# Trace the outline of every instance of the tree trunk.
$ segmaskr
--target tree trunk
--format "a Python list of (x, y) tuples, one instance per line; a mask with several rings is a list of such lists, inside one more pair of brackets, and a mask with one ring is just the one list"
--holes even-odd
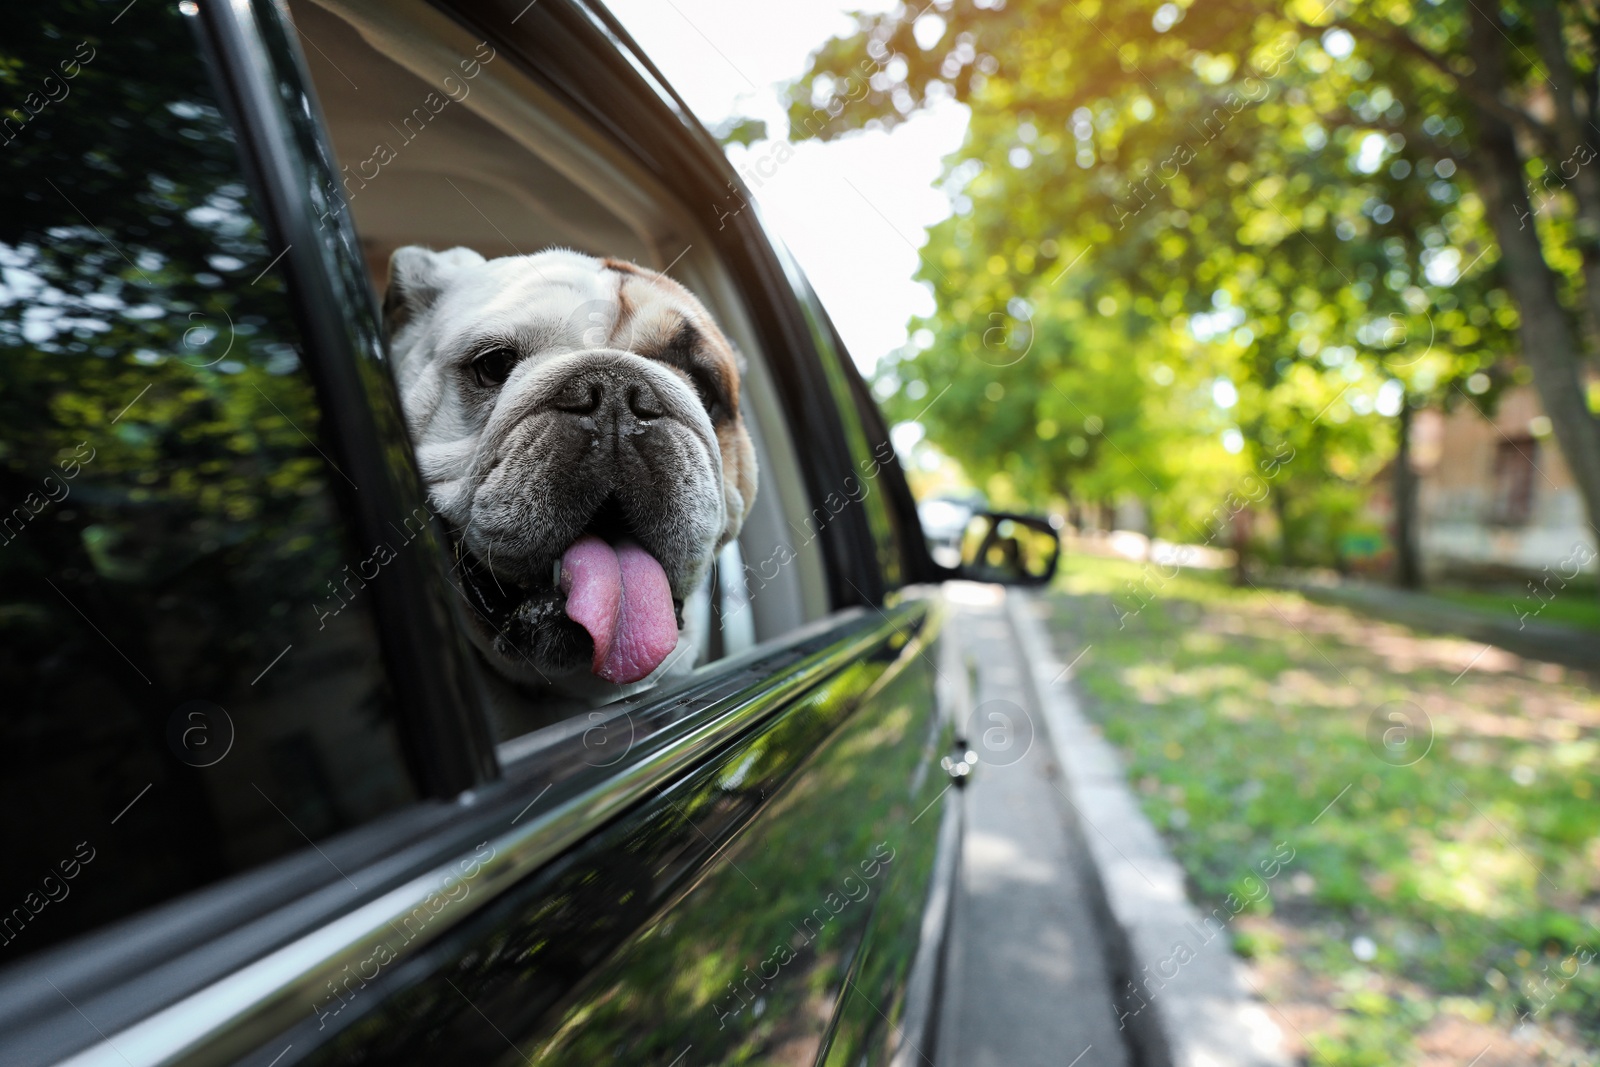
[(1570, 240), (1581, 255), (1583, 289), (1590, 338), (1600, 341), (1600, 170), (1590, 165), (1595, 155), (1589, 145), (1587, 123), (1580, 111), (1578, 79), (1567, 55), (1560, 8), (1553, 2), (1537, 2), (1531, 7), (1535, 40), (1547, 71), (1554, 116), (1555, 144), (1553, 171), (1544, 180), (1570, 192), (1578, 208)]
[(1411, 458), (1412, 409), (1408, 398), (1403, 398), (1397, 417), (1397, 449), (1394, 468), (1394, 535), (1396, 554), (1396, 584), (1402, 588), (1415, 590), (1421, 588), (1423, 583), (1417, 539), (1416, 514), (1418, 485)]
[(1233, 578), (1234, 584), (1240, 586), (1250, 584), (1248, 575), (1247, 558), (1250, 536), (1251, 514), (1248, 508), (1240, 508), (1231, 515), (1231, 546), (1235, 554)]
[[(1589, 411), (1580, 371), (1582, 350), (1558, 296), (1557, 279), (1545, 260), (1532, 221), (1532, 214), (1523, 177), (1523, 165), (1511, 127), (1500, 116), (1478, 107), (1478, 150), (1471, 158), (1479, 189), (1503, 259), (1503, 273), (1518, 306), (1523, 357), (1533, 373), (1534, 384), (1556, 439), (1580, 493), (1590, 529), (1600, 538), (1600, 421)], [(1467, 13), (1473, 27), (1469, 42), (1476, 78), (1493, 80), (1484, 86), (1499, 90), (1506, 69), (1499, 27), (1481, 5), (1473, 5)]]
[(1155, 535), (1153, 518), (1154, 512), (1154, 501), (1140, 498), (1140, 506), (1142, 513), (1143, 532), (1147, 538), (1145, 562), (1154, 562), (1156, 553), (1155, 548)]
[(1278, 486), (1271, 493), (1272, 505), (1279, 529), (1281, 564), (1285, 569), (1297, 566), (1297, 555), (1294, 549), (1294, 541), (1290, 531), (1287, 494), (1282, 486)]

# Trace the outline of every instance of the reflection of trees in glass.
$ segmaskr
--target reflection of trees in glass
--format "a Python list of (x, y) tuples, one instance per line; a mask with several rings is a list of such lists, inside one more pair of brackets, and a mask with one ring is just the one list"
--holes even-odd
[[(203, 583), (218, 592), (271, 594), (273, 602), (232, 603), (228, 616), (282, 614), (339, 569), (335, 546), (319, 534), (327, 523), (317, 454), (300, 432), (315, 433), (310, 394), (294, 350), (280, 339), (296, 336), (276, 276), (255, 277), (270, 259), (260, 228), (246, 210), (233, 134), (214, 103), (185, 21), (174, 13), (142, 17), (134, 34), (112, 33), (104, 7), (83, 3), (19, 11), (12, 25), (4, 62), (19, 86), (41, 81), (86, 40), (94, 56), (69, 83), (70, 95), (41, 112), (7, 148), (0, 189), (12, 209), (0, 221), (0, 337), (6, 369), (0, 396), (0, 499), (13, 506), (82, 441), (88, 441), (95, 457), (71, 488), (75, 500), (34, 521), (75, 526), (80, 536), (23, 537), (7, 546), (0, 568), (74, 576), (80, 571), (125, 581)], [(297, 431), (286, 412), (300, 413)]]
[[(1, 795), (17, 879), (51, 868), (60, 840), (104, 821), (147, 782), (162, 784), (117, 831), (128, 836), (146, 810), (165, 811), (166, 829), (120, 859), (108, 845), (96, 871), (119, 885), (39, 917), (66, 926), (29, 931), (28, 950), (304, 842), (280, 819), (269, 825), (220, 786), (174, 761), (164, 734), (168, 716), (188, 699), (215, 700), (254, 729), (256, 750), (235, 753), (284, 804), (318, 835), (395, 801), (390, 761), (371, 759), (368, 773), (334, 776), (309, 751), (312, 728), (333, 736), (349, 708), (376, 709), (376, 663), (370, 634), (352, 612), (260, 687), (249, 684), (299, 634), (316, 631), (313, 604), (345, 562), (328, 488), (347, 489), (318, 453), (315, 398), (294, 346), (299, 335), (246, 186), (233, 132), (220, 109), (188, 20), (171, 5), (116, 8), (69, 0), (55, 5), (13, 6), (0, 52), (0, 107), (53, 77), (55, 96), (0, 147), (0, 434), (0, 684), (8, 696), (0, 724)], [(285, 715), (283, 690), (314, 684), (300, 711)]]

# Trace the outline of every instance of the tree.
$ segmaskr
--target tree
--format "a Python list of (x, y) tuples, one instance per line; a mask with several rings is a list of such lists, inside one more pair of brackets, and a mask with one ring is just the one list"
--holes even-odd
[[(1596, 177), (1570, 162), (1531, 206), (1521, 172), (1593, 155), (1562, 153), (1529, 110), (1536, 86), (1534, 18), (1508, 6), (1505, 26), (1482, 21), (1472, 3), (1358, 5), (1234, 0), (1195, 11), (1170, 2), (1156, 11), (1121, 0), (950, 4), (859, 17), (854, 34), (824, 43), (791, 91), (791, 136), (835, 137), (866, 126), (892, 126), (928, 102), (952, 96), (973, 110), (968, 140), (946, 171), (957, 214), (947, 225), (965, 241), (929, 241), (922, 271), (946, 308), (976, 289), (999, 294), (984, 272), (999, 274), (1026, 304), (1057, 318), (1031, 330), (1075, 334), (1104, 294), (1135, 309), (1117, 349), (1188, 348), (1190, 376), (1237, 400), (1227, 411), (1254, 467), (1288, 447), (1298, 457), (1271, 486), (1286, 538), (1295, 528), (1326, 551), (1394, 430), (1367, 418), (1391, 379), (1411, 402), (1485, 402), (1512, 377), (1513, 330), (1593, 519), (1600, 518), (1600, 430), (1584, 399), (1574, 315), (1600, 299), (1588, 297), (1589, 259), (1600, 256), (1600, 193), (1589, 215), (1577, 187)], [(1556, 11), (1561, 49), (1572, 72), (1553, 75), (1585, 122), (1595, 97), (1590, 31), (1578, 13)], [(1041, 296), (1063, 277), (1093, 299), (1055, 302)], [(942, 313), (937, 332), (975, 329)], [(1442, 59), (1470, 44), (1471, 59)]]

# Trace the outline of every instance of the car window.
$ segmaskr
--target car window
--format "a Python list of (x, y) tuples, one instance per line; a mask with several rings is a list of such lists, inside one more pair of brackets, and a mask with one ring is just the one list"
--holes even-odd
[(3, 120), (0, 190), (8, 207), (0, 218), (0, 710), (0, 822), (7, 856), (0, 868), (0, 964), (283, 854), (414, 800), (417, 792), (400, 747), (372, 619), (370, 584), (381, 580), (386, 554), (405, 550), (405, 528), (385, 547), (349, 543), (337, 500), (357, 491), (321, 445), (319, 412), (283, 281), (190, 22), (172, 3), (117, 8), (71, 3), (14, 8), (3, 47), (8, 95), (22, 103)]
[[(759, 490), (739, 537), (723, 549), (705, 582), (681, 609), (701, 638), (693, 661), (703, 666), (790, 633), (828, 612), (821, 545), (816, 541), (795, 438), (786, 426), (774, 381), (739, 290), (697, 221), (612, 147), (586, 133), (490, 43), (475, 39), (440, 14), (425, 25), (410, 25), (403, 13), (297, 1), (290, 4), (342, 175), (345, 206), (355, 224), (374, 289), (382, 294), (394, 249), (417, 244), (440, 251), (461, 246), (488, 258), (533, 253), (555, 246), (632, 261), (670, 274), (705, 305), (744, 361), (740, 405), (758, 459)], [(533, 684), (511, 693), (485, 662), (490, 687), (497, 692), (495, 729), (501, 740), (520, 735), (550, 715), (575, 712), (629, 691), (600, 688), (574, 701)], [(468, 613), (477, 611), (459, 550), (453, 576)]]

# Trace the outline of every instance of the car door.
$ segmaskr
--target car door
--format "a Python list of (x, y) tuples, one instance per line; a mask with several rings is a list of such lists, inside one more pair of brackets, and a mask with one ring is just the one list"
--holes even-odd
[[(938, 591), (904, 585), (924, 572), (904, 535), (915, 528), (881, 427), (799, 274), (747, 213), (720, 230), (718, 253), (736, 268), (742, 300), (772, 361), (789, 421), (807, 440), (799, 475), (824, 561), (828, 610), (805, 626), (713, 663), (670, 691), (637, 694), (529, 739), (492, 746), (482, 690), (460, 632), (444, 555), (429, 525), (385, 365), (360, 240), (336, 202), (339, 170), (319, 121), (293, 22), (279, 5), (184, 4), (117, 15), (127, 47), (210, 70), (214, 88), (193, 134), (236, 140), (240, 163), (262, 236), (247, 265), (282, 287), (309, 389), (285, 423), (324, 468), (338, 528), (354, 543), (354, 569), (373, 558), (362, 546), (403, 538), (396, 564), (355, 586), (335, 564), (316, 619), (369, 610), (380, 639), (385, 710), (406, 781), (355, 808), (321, 765), (292, 746), (271, 765), (328, 811), (300, 832), (306, 847), (261, 846), (236, 863), (85, 916), (53, 946), (0, 969), (1, 1058), (10, 1063), (317, 1063), (562, 1062), (908, 1062), (926, 1058), (959, 810), (940, 762), (952, 739)], [(694, 183), (720, 190), (733, 177), (599, 10), (548, 2), (531, 11), (454, 8), (450, 17), (505, 51), (607, 138)], [(196, 768), (184, 716), (164, 757)], [(165, 807), (152, 812), (148, 834), (184, 832)]]
[[(589, 836), (432, 951), (428, 971), (318, 1050), (316, 1062), (408, 1062), (472, 1050), (468, 1058), (585, 1063), (612, 1057), (628, 1062), (860, 1061), (922, 1055), (941, 942), (942, 912), (923, 922), (955, 850), (955, 805), (940, 803), (949, 781), (938, 766), (953, 732), (935, 694), (940, 605), (930, 590), (882, 603), (882, 590), (903, 580), (902, 547), (887, 504), (896, 470), (880, 424), (868, 424), (826, 319), (750, 214), (718, 229), (764, 352), (781, 354), (772, 369), (807, 437), (811, 536), (825, 543), (834, 611), (781, 643), (705, 669), (701, 691), (669, 698), (645, 697), (594, 714), (582, 736), (582, 763), (596, 765), (592, 790), (618, 792), (605, 810), (634, 805), (608, 823), (588, 822)], [(452, 12), (507, 61), (520, 61), (573, 108), (644, 154), (656, 172), (716, 179), (719, 161), (638, 77), (600, 13), (552, 4), (515, 21), (505, 13), (459, 8)], [(507, 777), (542, 788), (552, 765), (577, 753), (536, 749), (507, 763)], [(359, 56), (348, 64), (331, 24), (316, 30), (337, 69), (363, 83), (379, 75)], [(356, 23), (367, 40), (407, 40), (418, 28), (376, 18)], [(746, 563), (759, 598), (769, 563), (781, 569), (788, 553)], [(703, 751), (685, 757), (677, 739), (694, 739)]]

